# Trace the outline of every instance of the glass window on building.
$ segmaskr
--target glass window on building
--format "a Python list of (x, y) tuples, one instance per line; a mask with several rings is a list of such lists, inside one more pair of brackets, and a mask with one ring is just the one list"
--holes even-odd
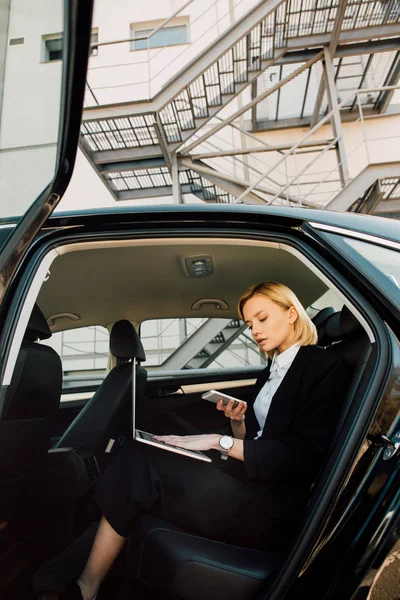
[(91, 41), (90, 52), (90, 56), (97, 56), (98, 54), (98, 45), (97, 47), (98, 41), (98, 30), (93, 30), (91, 34)]
[(48, 38), (44, 38), (44, 51), (43, 62), (48, 62), (57, 61), (62, 59), (63, 47), (63, 38), (60, 34), (60, 36), (53, 36)]
[(131, 49), (136, 50), (141, 50), (149, 48), (156, 48), (184, 44), (188, 43), (188, 35), (187, 24), (171, 26), (162, 28), (149, 38), (151, 33), (157, 27), (146, 29), (136, 29), (132, 27), (132, 37), (137, 38), (141, 38), (134, 41)]

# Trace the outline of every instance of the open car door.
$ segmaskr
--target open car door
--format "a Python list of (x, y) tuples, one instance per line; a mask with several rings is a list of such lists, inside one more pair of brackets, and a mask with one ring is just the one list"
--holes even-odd
[(34, 0), (27, 5), (23, 0), (11, 0), (6, 6), (0, 29), (0, 37), (3, 41), (0, 51), (0, 80), (3, 85), (0, 97), (0, 220), (14, 220), (16, 227), (3, 226), (3, 232), (11, 231), (0, 250), (0, 308), (13, 277), (32, 240), (59, 202), (65, 191), (72, 175), (77, 151), (90, 42), (93, 1), (57, 0), (49, 4), (41, 0)]

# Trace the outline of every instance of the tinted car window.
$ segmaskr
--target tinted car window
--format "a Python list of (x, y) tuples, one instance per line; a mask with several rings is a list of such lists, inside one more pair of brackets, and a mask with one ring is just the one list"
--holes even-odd
[(80, 371), (101, 371), (105, 372), (107, 366), (109, 345), (109, 333), (106, 328), (99, 326), (88, 326), (54, 333), (50, 339), (43, 342), (53, 347), (59, 354), (62, 360), (64, 373)]
[(340, 249), (345, 251), (367, 278), (374, 282), (374, 285), (380, 288), (394, 303), (399, 304), (400, 300), (400, 251), (373, 243), (334, 234), (325, 234), (335, 245), (339, 242)]
[(354, 239), (344, 238), (345, 243), (352, 247), (354, 249), (362, 256), (380, 270), (383, 274), (387, 276), (391, 282), (395, 284), (398, 289), (400, 289), (400, 252), (394, 250)]
[(247, 328), (239, 319), (175, 318), (177, 319), (156, 319), (143, 322), (140, 328), (140, 335), (146, 354), (145, 367), (160, 366), (166, 370), (174, 370), (198, 368), (224, 368), (259, 366), (262, 362), (258, 349)]

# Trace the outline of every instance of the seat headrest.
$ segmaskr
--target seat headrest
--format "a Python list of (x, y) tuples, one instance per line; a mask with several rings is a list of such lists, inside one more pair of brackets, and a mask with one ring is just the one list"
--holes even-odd
[(335, 308), (331, 306), (327, 306), (329, 307), (325, 307), (318, 312), (312, 319), (313, 322), (317, 329), (318, 330), (319, 328), (324, 326), (325, 322), (328, 318), (329, 317), (336, 312)]
[(118, 359), (131, 359), (135, 358), (139, 361), (145, 361), (146, 358), (142, 343), (133, 325), (127, 320), (120, 320), (113, 325), (110, 337), (110, 352)]
[(31, 341), (35, 341), (38, 339), (42, 340), (50, 338), (52, 334), (47, 322), (43, 314), (37, 305), (35, 304), (32, 311), (27, 327), (24, 338)]
[(324, 331), (324, 335), (328, 337), (330, 341), (338, 341), (351, 335), (356, 332), (363, 331), (362, 326), (345, 304), (340, 311), (336, 312), (329, 317), (328, 318), (325, 324)]

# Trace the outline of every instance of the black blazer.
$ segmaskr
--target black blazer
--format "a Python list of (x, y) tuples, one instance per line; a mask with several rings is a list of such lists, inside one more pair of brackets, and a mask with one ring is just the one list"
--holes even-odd
[(350, 382), (351, 372), (349, 364), (332, 353), (316, 346), (302, 346), (273, 397), (262, 434), (259, 439), (253, 440), (259, 428), (253, 409), (253, 404), (259, 392), (269, 377), (271, 360), (256, 381), (253, 398), (246, 413), (246, 436), (244, 442), (244, 459), (247, 475), (250, 480), (272, 484), (272, 488), (290, 488), (293, 484), (298, 494), (301, 488), (306, 493), (318, 474), (331, 444), (339, 414)]

